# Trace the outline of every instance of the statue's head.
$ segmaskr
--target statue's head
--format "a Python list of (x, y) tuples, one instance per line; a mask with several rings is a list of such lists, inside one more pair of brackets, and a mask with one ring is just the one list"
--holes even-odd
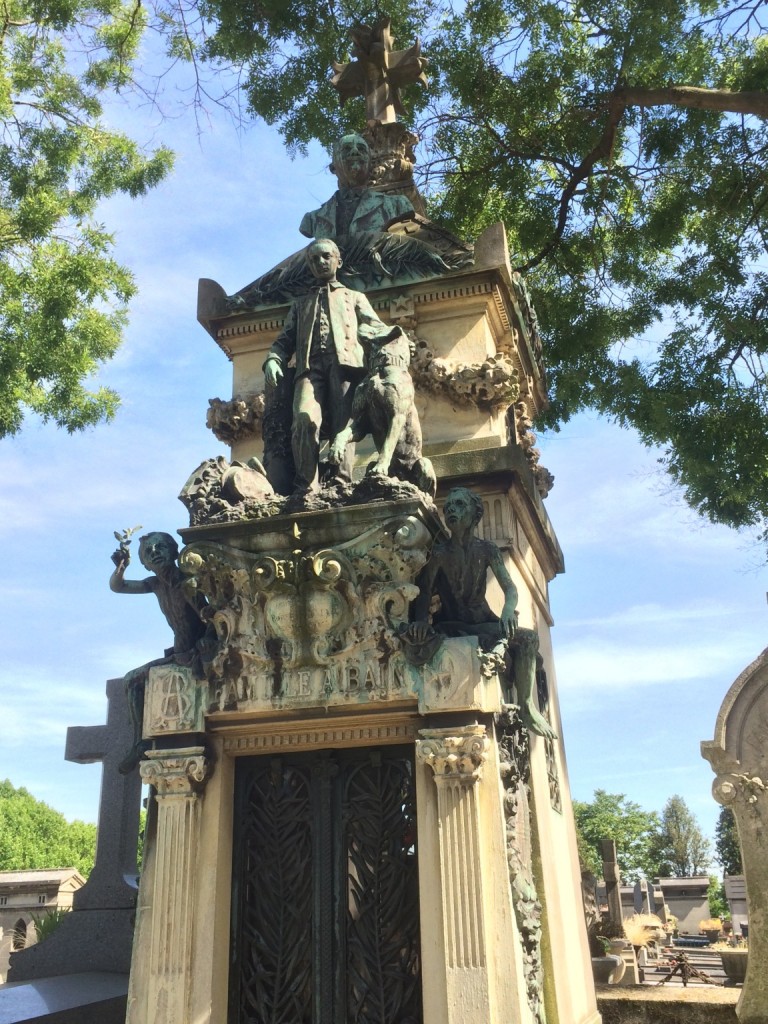
[(167, 568), (175, 564), (179, 552), (177, 542), (170, 534), (163, 532), (151, 532), (141, 537), (139, 547), (139, 558), (143, 566), (150, 571), (158, 572), (160, 569)]
[(330, 281), (335, 279), (337, 270), (342, 264), (340, 250), (334, 241), (330, 239), (318, 239), (309, 245), (305, 251), (305, 258), (311, 272), (316, 279), (324, 281)]
[(480, 522), (484, 511), (482, 500), (477, 494), (464, 487), (452, 488), (446, 497), (443, 509), (445, 521), (449, 528), (462, 525), (472, 529)]
[(371, 161), (370, 146), (360, 134), (349, 134), (342, 137), (334, 146), (331, 170), (336, 174), (340, 186), (367, 186), (370, 175)]

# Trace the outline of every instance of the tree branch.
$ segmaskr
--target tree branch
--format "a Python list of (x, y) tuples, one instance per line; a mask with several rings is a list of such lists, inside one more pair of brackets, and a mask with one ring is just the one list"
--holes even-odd
[(677, 106), (698, 109), (743, 114), (751, 114), (761, 118), (768, 118), (768, 92), (749, 91), (743, 92), (734, 92), (729, 90), (701, 88), (687, 85), (652, 88), (618, 86), (610, 96), (610, 106), (617, 104), (623, 109), (629, 106), (641, 107), (660, 106)]
[(609, 116), (602, 135), (598, 142), (575, 170), (561, 196), (558, 208), (558, 217), (554, 235), (546, 245), (533, 257), (524, 264), (514, 269), (522, 273), (526, 273), (546, 259), (560, 243), (567, 225), (571, 202), (580, 184), (594, 173), (595, 165), (609, 158), (612, 152), (616, 132), (625, 108), (622, 103), (612, 103), (609, 112)]

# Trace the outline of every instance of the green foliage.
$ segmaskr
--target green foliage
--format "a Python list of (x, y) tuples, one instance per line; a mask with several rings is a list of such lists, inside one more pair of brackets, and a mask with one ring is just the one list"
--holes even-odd
[(715, 875), (710, 875), (707, 896), (710, 914), (712, 918), (722, 920), (730, 918), (730, 908), (726, 897), (724, 884)]
[(40, 915), (31, 914), (34, 924), (38, 942), (42, 942), (52, 934), (60, 925), (68, 913), (70, 913), (70, 908), (67, 907), (53, 908)]
[(130, 80), (145, 17), (140, 3), (115, 0), (4, 0), (0, 17), (0, 438), (18, 431), (28, 410), (73, 431), (112, 416), (118, 399), (110, 389), (89, 386), (95, 370), (116, 352), (126, 320), (126, 303), (135, 290), (130, 273), (111, 257), (112, 237), (93, 219), (98, 202), (119, 192), (138, 197), (156, 184), (170, 170), (171, 156), (165, 149), (146, 156), (129, 137), (109, 129), (102, 119), (102, 94), (122, 89)]
[(602, 863), (599, 844), (602, 839), (612, 839), (616, 844), (618, 862), (623, 883), (635, 882), (640, 876), (653, 877), (654, 867), (651, 851), (659, 826), (659, 818), (655, 812), (646, 812), (636, 803), (619, 794), (610, 794), (601, 789), (597, 789), (591, 802), (574, 801), (573, 806), (576, 825), (579, 854), (583, 865), (588, 868), (598, 877), (602, 877)]
[[(645, 443), (662, 446), (662, 463), (694, 509), (716, 523), (766, 528), (768, 510), (768, 398), (762, 361), (768, 347), (768, 276), (766, 269), (768, 61), (763, 2), (745, 5), (714, 0), (591, 0), (575, 5), (565, 0), (393, 0), (387, 7), (400, 46), (421, 35), (430, 63), (431, 90), (408, 89), (410, 119), (423, 136), (421, 171), (433, 214), (467, 237), (500, 219), (507, 224), (514, 266), (528, 273), (542, 325), (553, 398), (545, 423), (556, 426), (586, 407), (638, 429)], [(199, 9), (212, 31), (189, 50), (202, 60), (232, 60), (241, 67), (250, 109), (281, 130), (290, 148), (301, 148), (314, 137), (327, 145), (342, 127), (363, 124), (361, 104), (338, 106), (327, 80), (330, 62), (344, 57), (350, 24), (373, 15), (367, 0), (343, 0), (324, 6), (304, 0), (201, 0)], [(694, 98), (675, 88), (698, 87)]]
[(69, 822), (58, 812), (43, 802), (36, 800), (25, 788), (15, 788), (7, 779), (0, 782), (0, 870), (19, 870), (39, 868), (75, 868), (87, 879), (94, 864), (96, 837), (96, 826), (77, 820)]
[(725, 875), (736, 875), (741, 874), (743, 870), (740, 844), (735, 820), (732, 810), (728, 807), (722, 805), (715, 828), (715, 858), (722, 868)]
[(708, 868), (711, 858), (710, 843), (704, 836), (695, 818), (682, 797), (676, 795), (669, 798), (662, 812), (660, 828), (653, 849), (653, 855), (657, 862), (657, 873), (661, 876), (676, 876), (681, 877), (701, 874)]

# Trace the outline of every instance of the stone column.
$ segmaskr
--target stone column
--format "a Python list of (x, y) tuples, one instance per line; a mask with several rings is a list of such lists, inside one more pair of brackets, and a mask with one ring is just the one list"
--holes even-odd
[(492, 1021), (485, 914), (485, 900), (491, 896), (484, 891), (482, 874), (478, 785), (490, 745), (484, 725), (470, 725), (455, 728), (420, 731), (416, 749), (418, 761), (432, 769), (437, 790), (437, 812), (439, 843), (439, 855), (446, 993), (450, 1019)]
[(192, 950), (194, 917), (196, 908), (200, 805), (202, 785), (211, 771), (202, 746), (157, 751), (140, 766), (142, 780), (156, 789), (157, 815), (155, 847), (152, 856), (152, 868), (148, 881), (152, 891), (141, 900), (146, 903), (149, 919), (140, 931), (143, 947), (135, 949), (128, 1018), (129, 1024), (188, 1024), (188, 1003), (192, 982)]
[(741, 1024), (765, 1024), (767, 1018), (768, 994), (768, 973), (764, 967), (768, 962), (768, 868), (765, 853), (765, 837), (768, 832), (768, 780), (750, 774), (725, 771), (717, 776), (713, 784), (713, 795), (720, 804), (730, 807), (734, 814), (740, 842), (746, 887), (749, 925), (749, 951), (746, 977), (736, 1012)]

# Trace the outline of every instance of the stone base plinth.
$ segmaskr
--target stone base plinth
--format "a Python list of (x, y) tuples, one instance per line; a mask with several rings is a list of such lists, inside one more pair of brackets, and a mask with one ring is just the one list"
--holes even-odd
[(674, 989), (645, 986), (615, 988), (610, 986), (598, 986), (597, 1001), (604, 1024), (699, 1024), (739, 1024), (735, 1009), (739, 994), (733, 990), (705, 987), (697, 987), (694, 983), (685, 988)]

